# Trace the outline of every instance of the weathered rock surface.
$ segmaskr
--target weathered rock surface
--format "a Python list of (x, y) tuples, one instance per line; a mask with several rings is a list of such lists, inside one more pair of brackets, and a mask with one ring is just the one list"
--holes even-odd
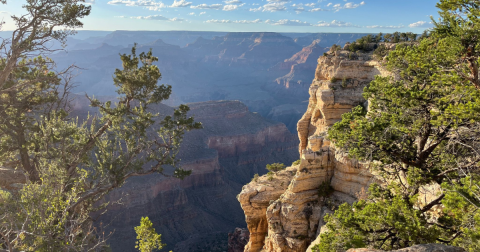
[[(397, 250), (393, 250), (390, 252), (464, 252), (466, 251), (462, 248), (444, 245), (442, 244), (422, 244), (406, 248)], [(350, 249), (346, 252), (384, 252), (383, 250), (379, 250), (362, 248), (363, 249)]]
[(376, 75), (388, 75), (389, 73), (381, 67), (379, 62), (371, 59), (371, 54), (362, 54), (352, 60), (349, 57), (350, 52), (344, 50), (340, 50), (319, 58), (314, 80), (309, 89), (310, 98), (308, 107), (306, 112), (298, 123), (297, 128), (300, 141), (299, 151), (306, 149), (309, 137), (313, 135), (318, 135), (325, 131), (330, 126), (341, 119), (342, 114), (349, 111), (355, 106), (363, 104), (365, 101), (362, 95), (363, 89)]
[(248, 230), (249, 229), (241, 228), (236, 228), (234, 232), (228, 234), (228, 252), (243, 252), (245, 247), (247, 244), (249, 240), (250, 236)]
[[(392, 75), (384, 69), (378, 61), (372, 60), (372, 54), (352, 54), (345, 50), (332, 51), (319, 58), (314, 80), (309, 89), (310, 96), (308, 109), (298, 123), (299, 149), (301, 161), (293, 176), (287, 176), (281, 181), (282, 187), (274, 187), (267, 192), (257, 190), (259, 182), (252, 182), (244, 187), (239, 196), (239, 200), (244, 211), (248, 228), (253, 235), (245, 248), (245, 252), (311, 252), (313, 246), (319, 242), (319, 234), (326, 231), (324, 220), (325, 214), (331, 213), (341, 204), (345, 202), (351, 203), (366, 196), (367, 185), (377, 180), (369, 171), (368, 165), (349, 158), (347, 153), (335, 148), (326, 138), (328, 128), (341, 119), (341, 115), (358, 105), (369, 106), (362, 96), (363, 89), (376, 75), (387, 76)], [(406, 252), (435, 251), (463, 251), (462, 249), (433, 244), (415, 246), (398, 251)], [(433, 199), (438, 191), (438, 185), (431, 185), (420, 188), (422, 199), (418, 201), (419, 207), (427, 204)], [(375, 251), (377, 250), (355, 249), (348, 252), (363, 251)], [(262, 176), (258, 181), (265, 181), (268, 176)], [(273, 180), (278, 185), (279, 181)], [(433, 212), (440, 210), (435, 208)]]
[[(310, 97), (307, 111), (298, 123), (298, 134), (300, 139), (299, 152), (301, 156), (301, 162), (296, 171), (287, 188), (281, 187), (271, 193), (263, 193), (260, 206), (253, 195), (257, 195), (255, 189), (258, 183), (252, 182), (244, 187), (240, 194), (239, 199), (246, 216), (247, 225), (251, 234), (251, 239), (244, 251), (249, 252), (267, 251), (272, 252), (305, 252), (322, 231), (323, 219), (326, 213), (331, 213), (334, 208), (344, 202), (353, 203), (361, 192), (373, 181), (373, 177), (360, 162), (351, 159), (344, 153), (335, 149), (325, 137), (327, 128), (342, 118), (340, 115), (365, 102), (361, 94), (365, 86), (377, 75), (384, 75), (388, 74), (378, 62), (370, 60), (371, 55), (363, 54), (353, 60), (348, 57), (349, 52), (340, 50), (319, 58), (314, 80), (310, 87)], [(327, 197), (320, 196), (325, 185), (330, 185), (335, 191)], [(268, 177), (264, 176), (258, 180), (263, 181)], [(252, 205), (259, 206), (252, 209)]]

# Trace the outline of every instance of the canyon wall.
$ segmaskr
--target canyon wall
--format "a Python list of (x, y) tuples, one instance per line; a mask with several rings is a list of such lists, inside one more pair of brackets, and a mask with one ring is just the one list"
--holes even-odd
[(148, 216), (153, 223), (156, 231), (162, 235), (162, 242), (167, 244), (166, 250), (183, 251), (227, 251), (227, 234), (237, 227), (245, 227), (244, 215), (235, 198), (242, 186), (252, 179), (255, 173), (266, 174), (265, 164), (276, 162), (291, 163), (298, 158), (296, 151), (298, 144), (297, 137), (290, 133), (284, 124), (264, 119), (258, 114), (250, 112), (246, 105), (238, 101), (214, 101), (189, 104), (190, 114), (203, 124), (204, 129), (187, 132), (179, 155), (183, 169), (192, 170), (192, 174), (183, 180), (152, 175), (130, 179), (123, 187), (109, 194), (107, 200), (112, 202), (108, 210), (99, 220), (105, 225), (109, 225), (105, 230), (114, 232), (109, 242), (114, 251), (134, 251), (134, 243), (135, 235), (133, 227), (138, 225), (141, 216)]
[[(299, 149), (301, 160), (299, 165), (289, 167), (284, 171), (278, 173), (273, 176), (264, 176), (244, 186), (239, 196), (240, 203), (245, 213), (246, 222), (251, 235), (250, 241), (245, 248), (245, 252), (305, 252), (322, 230), (324, 214), (333, 212), (334, 208), (344, 202), (353, 203), (374, 179), (363, 164), (348, 158), (347, 154), (337, 149), (325, 138), (327, 129), (341, 119), (341, 115), (358, 105), (368, 106), (362, 96), (363, 88), (377, 75), (389, 75), (380, 65), (378, 61), (372, 60), (372, 54), (360, 54), (353, 58), (350, 52), (343, 50), (331, 51), (319, 58), (314, 79), (309, 89), (310, 98), (307, 110), (297, 125), (300, 142)], [(328, 189), (328, 184), (333, 187), (333, 191), (327, 198), (323, 193)]]

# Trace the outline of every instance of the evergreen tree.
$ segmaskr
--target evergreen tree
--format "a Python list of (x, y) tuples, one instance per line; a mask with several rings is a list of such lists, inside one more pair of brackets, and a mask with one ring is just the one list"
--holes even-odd
[[(29, 13), (21, 17), (13, 17), (18, 27), (11, 40), (3, 40), (0, 61), (0, 165), (18, 169), (28, 175), (28, 181), (19, 191), (1, 195), (0, 204), (0, 249), (34, 251), (97, 251), (105, 248), (105, 235), (94, 225), (90, 214), (106, 207), (99, 201), (110, 191), (123, 185), (128, 178), (155, 173), (182, 178), (191, 173), (180, 168), (176, 157), (185, 131), (200, 128), (200, 124), (187, 115), (189, 108), (183, 104), (171, 115), (160, 116), (155, 110), (158, 103), (170, 96), (171, 86), (157, 84), (161, 77), (159, 69), (154, 64), (158, 59), (150, 52), (137, 54), (135, 46), (130, 55), (120, 55), (124, 68), (115, 70), (113, 82), (117, 87), (118, 100), (102, 102), (90, 96), (91, 106), (98, 108), (98, 115), (89, 116), (84, 122), (70, 116), (68, 98), (70, 84), (68, 70), (55, 72), (53, 61), (44, 56), (50, 52), (44, 43), (53, 40), (65, 42), (66, 36), (74, 33), (74, 29), (82, 26), (80, 19), (89, 14), (91, 8), (82, 4), (84, 0), (27, 0), (25, 7)], [(163, 169), (166, 165), (175, 167), (174, 174), (165, 174)], [(28, 58), (33, 52), (43, 54), (34, 58)]]
[[(356, 247), (372, 247), (385, 250), (407, 247), (416, 244), (437, 242), (461, 246), (470, 251), (478, 251), (480, 247), (480, 215), (478, 211), (480, 204), (480, 154), (480, 91), (477, 85), (478, 77), (478, 45), (477, 40), (479, 7), (477, 1), (445, 0), (436, 5), (440, 8), (441, 21), (436, 23), (430, 38), (423, 36), (419, 46), (398, 45), (396, 49), (387, 56), (387, 68), (398, 77), (377, 77), (364, 89), (364, 96), (369, 102), (369, 112), (360, 106), (343, 115), (342, 120), (329, 129), (329, 136), (338, 148), (345, 148), (353, 158), (370, 162), (370, 168), (381, 182), (370, 186), (368, 199), (350, 205), (344, 204), (332, 215), (326, 217), (328, 232), (321, 234), (321, 243), (316, 246), (317, 251), (336, 251)], [(441, 190), (429, 202), (423, 202), (419, 197), (423, 188), (432, 185), (441, 185)], [(432, 208), (439, 206), (442, 211), (433, 213)]]

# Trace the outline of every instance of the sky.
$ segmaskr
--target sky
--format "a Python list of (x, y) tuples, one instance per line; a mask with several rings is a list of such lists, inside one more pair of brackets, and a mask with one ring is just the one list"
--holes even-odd
[[(438, 18), (436, 6), (437, 0), (304, 0), (133, 0), (84, 0), (93, 7), (90, 16), (83, 19), (84, 25), (83, 30), (102, 30), (106, 31), (123, 30), (144, 30), (159, 31), (180, 30), (203, 31), (249, 32), (324, 32), (347, 33), (373, 33), (382, 32), (387, 33), (396, 31), (421, 33), (432, 26), (430, 17)], [(22, 7), (24, 0), (7, 0), (8, 5), (0, 5), (0, 19), (5, 22), (2, 30), (6, 31), (16, 29), (10, 16), (26, 13)]]

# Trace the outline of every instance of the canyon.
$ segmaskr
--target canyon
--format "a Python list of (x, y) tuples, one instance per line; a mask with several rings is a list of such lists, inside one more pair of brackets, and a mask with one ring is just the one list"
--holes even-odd
[(365, 34), (305, 33), (237, 32), (233, 33), (177, 31), (166, 32), (118, 31), (108, 33), (83, 31), (68, 40), (66, 50), (51, 55), (60, 70), (74, 64), (79, 67), (75, 80), (77, 85), (73, 92), (80, 94), (86, 93), (101, 96), (112, 96), (116, 94), (111, 76), (116, 68), (121, 68), (120, 54), (129, 54), (134, 43), (137, 43), (137, 53), (144, 52), (152, 49), (153, 55), (160, 59), (156, 63), (162, 74), (162, 83), (172, 84), (173, 94), (166, 105), (177, 106), (182, 103), (202, 102), (212, 100), (239, 100), (248, 106), (251, 111), (260, 113), (263, 117), (284, 123), (291, 132), (296, 134), (296, 124), (307, 107), (309, 83), (313, 77), (316, 61), (332, 44), (341, 44), (355, 40)]
[[(97, 222), (106, 227), (105, 231), (114, 233), (108, 241), (114, 251), (134, 251), (135, 234), (133, 227), (137, 226), (142, 216), (148, 216), (153, 223), (156, 231), (162, 235), (162, 242), (167, 244), (166, 249), (177, 251), (225, 251), (227, 243), (227, 233), (245, 225), (243, 213), (235, 197), (243, 185), (249, 182), (255, 173), (266, 174), (265, 164), (276, 162), (291, 163), (298, 158), (296, 151), (298, 143), (297, 137), (289, 132), (284, 124), (262, 118), (259, 114), (250, 112), (246, 105), (238, 101), (211, 101), (189, 104), (191, 116), (203, 124), (203, 129), (187, 132), (179, 154), (182, 168), (192, 170), (192, 174), (183, 180), (155, 175), (151, 175), (129, 179), (123, 187), (110, 193), (105, 200), (111, 202), (105, 214), (101, 216)], [(157, 109), (165, 114), (171, 113), (173, 109), (164, 105)]]

